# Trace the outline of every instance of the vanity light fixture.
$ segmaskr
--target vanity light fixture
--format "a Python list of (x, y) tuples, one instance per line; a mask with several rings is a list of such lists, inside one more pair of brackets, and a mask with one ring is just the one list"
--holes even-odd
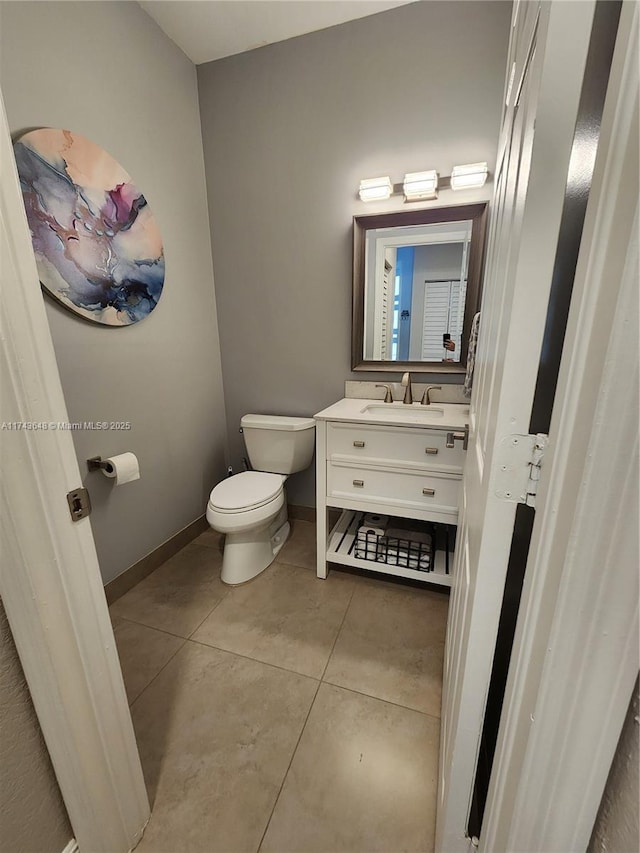
[(361, 180), (359, 188), (359, 195), (361, 200), (365, 202), (377, 200), (384, 200), (390, 198), (393, 188), (389, 175), (381, 177)]
[[(402, 184), (405, 202), (415, 201), (438, 199), (439, 177), (436, 170), (428, 170), (420, 172), (406, 173)], [(445, 189), (462, 190), (482, 187), (488, 179), (488, 165), (486, 161), (477, 163), (454, 166), (450, 177), (442, 178), (442, 185)], [(386, 200), (394, 194), (394, 190), (399, 191), (399, 185), (394, 187), (389, 176), (361, 180), (359, 188), (359, 197), (363, 202)]]
[(407, 173), (404, 178), (403, 188), (405, 200), (410, 201), (416, 200), (433, 199), (438, 197), (438, 173), (434, 170), (427, 171), (412, 173)]
[(488, 174), (488, 167), (486, 162), (477, 163), (457, 166), (453, 168), (450, 180), (451, 190), (457, 190), (482, 187), (486, 182)]

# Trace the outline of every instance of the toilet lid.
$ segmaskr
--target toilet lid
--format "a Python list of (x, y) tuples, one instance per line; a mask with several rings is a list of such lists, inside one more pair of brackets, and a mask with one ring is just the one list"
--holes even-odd
[(274, 499), (282, 489), (284, 477), (278, 474), (253, 471), (248, 471), (237, 474), (222, 481), (214, 487), (210, 495), (209, 504), (216, 509), (229, 512), (253, 509), (263, 505)]

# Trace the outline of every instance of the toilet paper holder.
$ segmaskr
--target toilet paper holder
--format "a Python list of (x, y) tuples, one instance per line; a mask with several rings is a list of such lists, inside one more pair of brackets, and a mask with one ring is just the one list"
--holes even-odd
[(88, 471), (92, 471), (104, 469), (109, 473), (113, 473), (113, 466), (110, 461), (102, 460), (101, 456), (96, 456), (86, 460), (87, 462)]

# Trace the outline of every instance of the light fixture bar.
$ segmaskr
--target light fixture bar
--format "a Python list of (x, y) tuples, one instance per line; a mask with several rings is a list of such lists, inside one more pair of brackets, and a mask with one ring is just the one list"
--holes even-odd
[(360, 200), (367, 202), (367, 201), (382, 200), (390, 198), (393, 188), (389, 175), (376, 178), (364, 179), (360, 182), (359, 191)]
[(438, 193), (438, 176), (435, 170), (412, 173), (407, 173), (404, 178), (403, 188), (405, 199), (410, 201), (411, 200), (432, 199), (437, 197)]
[(488, 174), (488, 167), (486, 162), (482, 162), (466, 165), (454, 166), (450, 179), (451, 189), (457, 190), (481, 187), (485, 184)]

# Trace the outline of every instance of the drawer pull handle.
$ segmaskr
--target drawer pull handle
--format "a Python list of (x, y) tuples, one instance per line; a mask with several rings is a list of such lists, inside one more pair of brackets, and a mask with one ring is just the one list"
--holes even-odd
[(437, 455), (439, 451), (440, 450), (436, 447), (426, 447), (425, 449), (425, 453), (431, 455)]
[(362, 480), (354, 479), (353, 482), (353, 486), (358, 487), (363, 487), (364, 485), (364, 481)]
[(359, 448), (364, 448), (365, 446), (365, 442), (360, 440), (357, 440), (353, 441), (353, 446)]
[(422, 491), (423, 495), (428, 496), (434, 496), (435, 494), (435, 489), (425, 488), (423, 488)]

